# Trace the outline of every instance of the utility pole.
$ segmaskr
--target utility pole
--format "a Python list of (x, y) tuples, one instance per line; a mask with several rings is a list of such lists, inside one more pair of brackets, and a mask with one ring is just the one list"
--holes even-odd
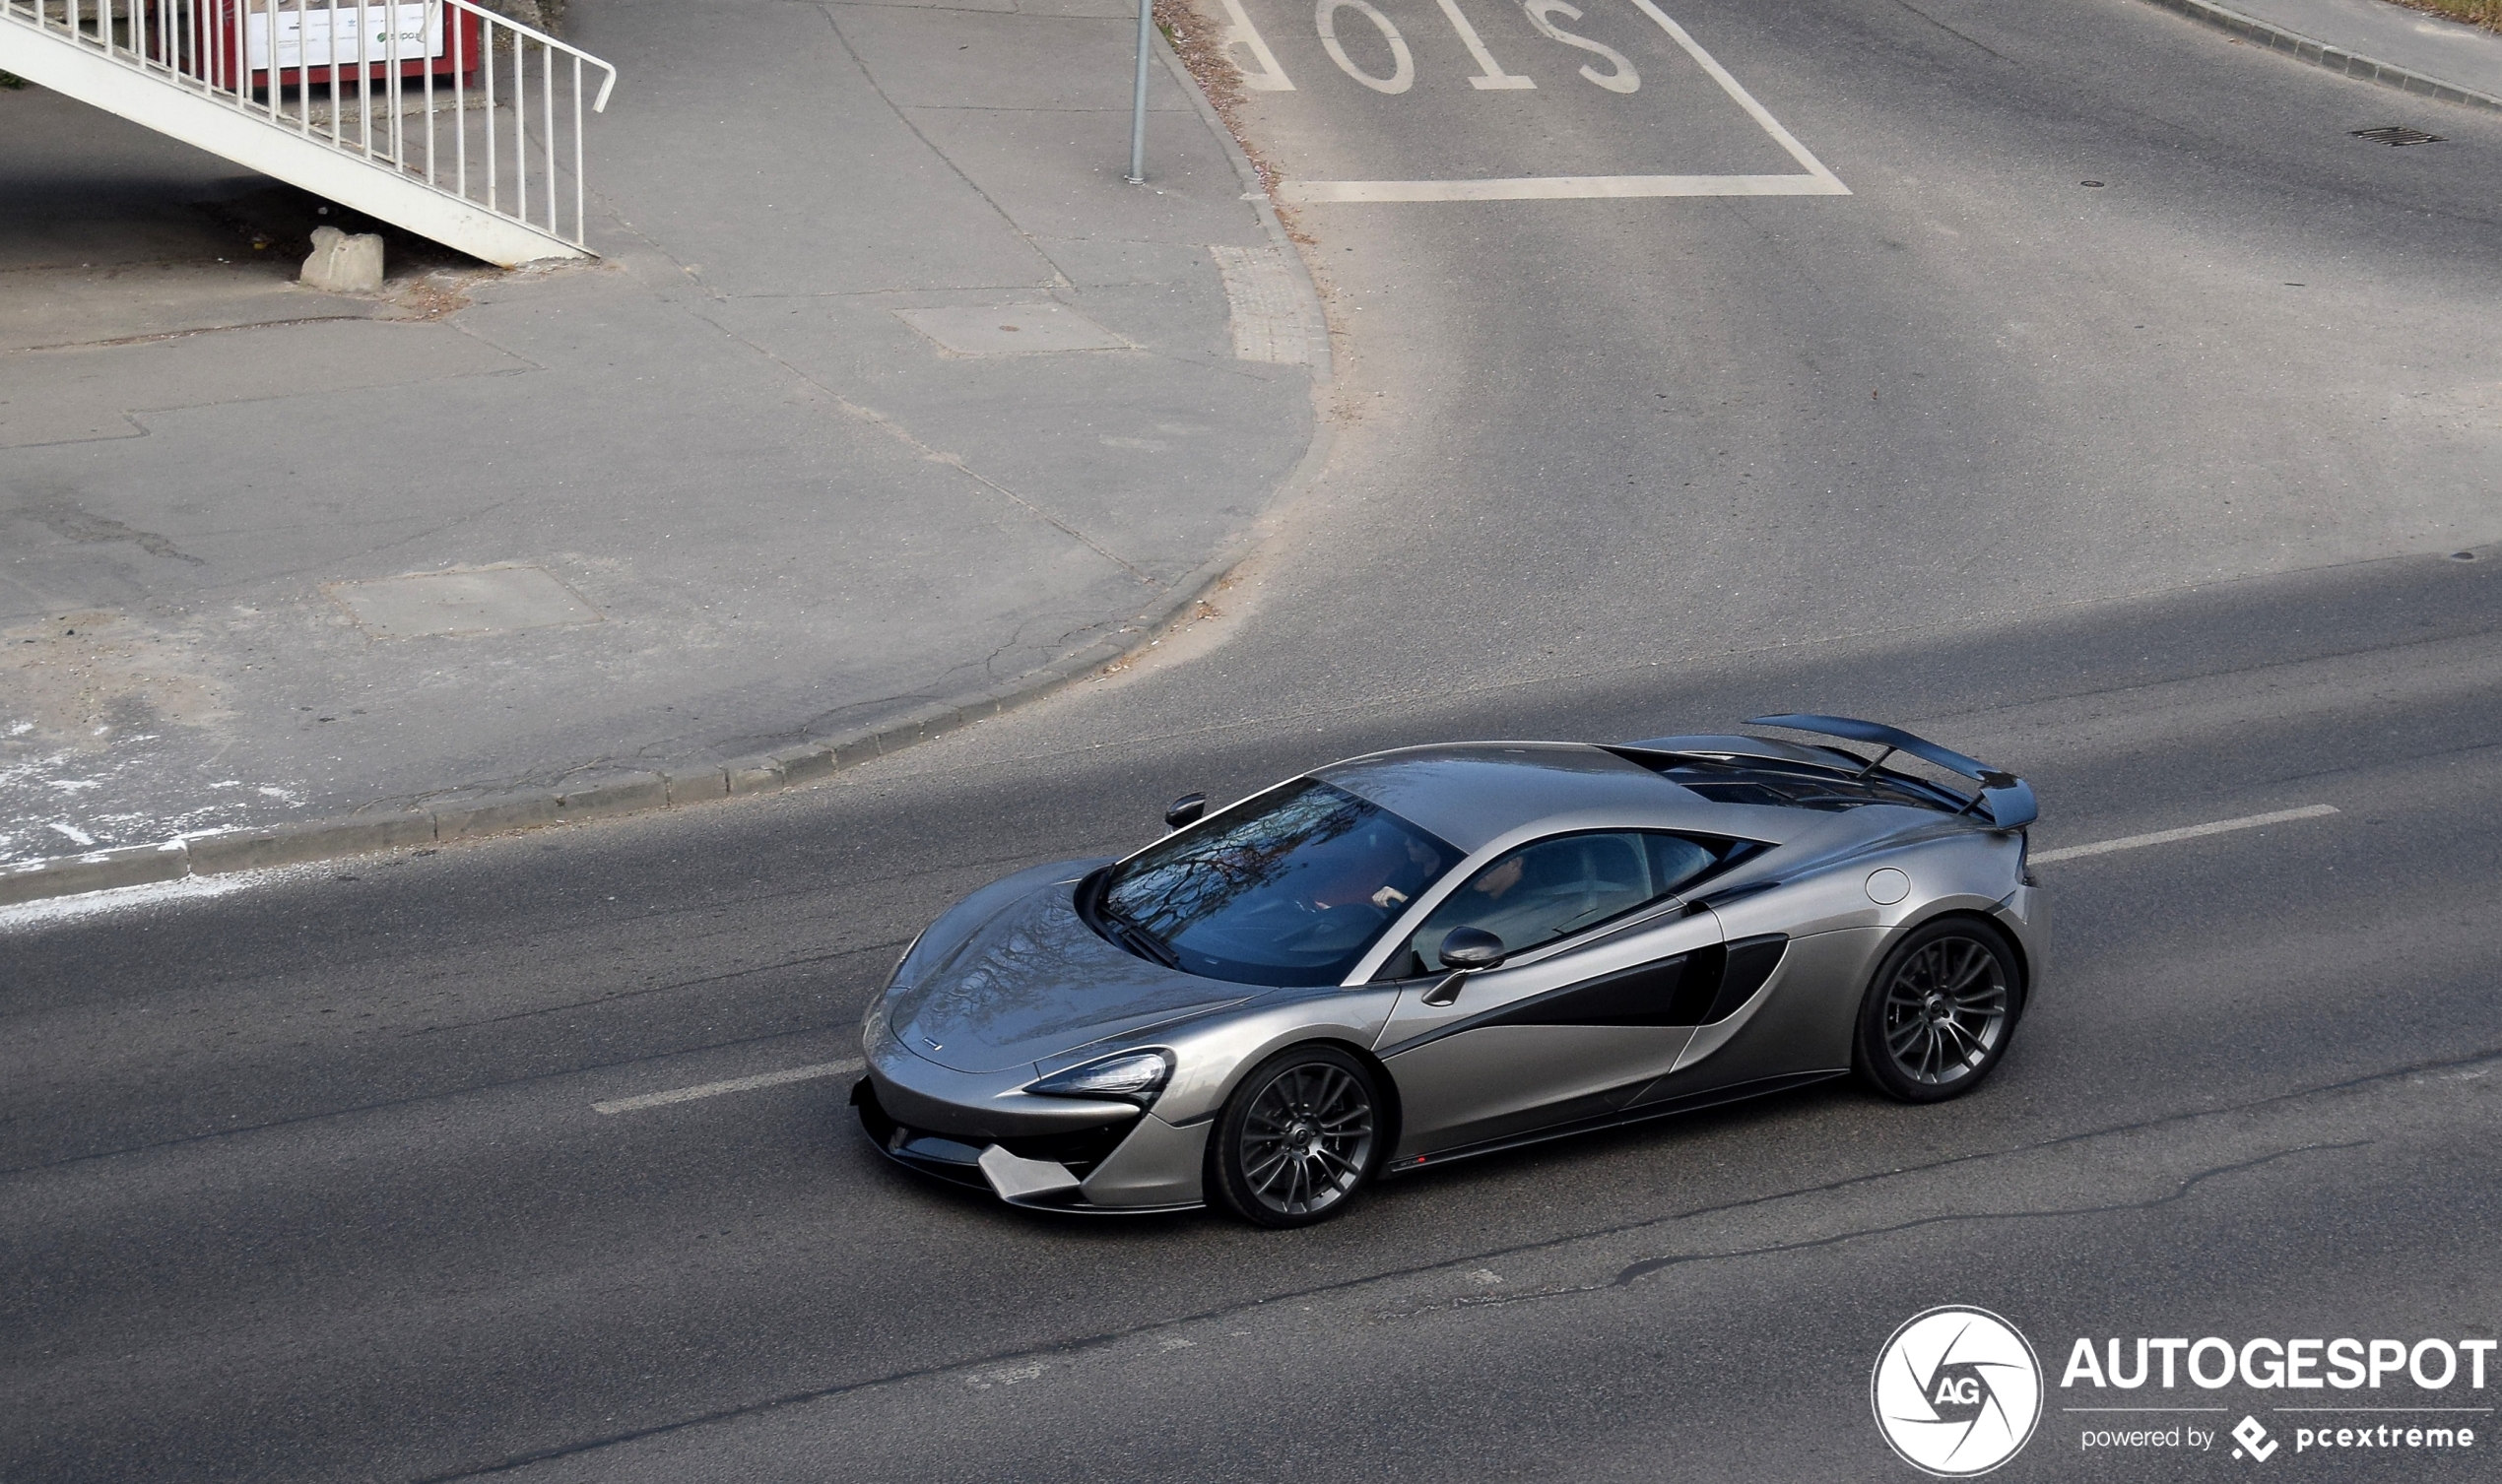
[(1129, 170), (1126, 178), (1132, 185), (1143, 185), (1146, 179), (1144, 166), (1152, 0), (1138, 0), (1138, 19), (1133, 116)]

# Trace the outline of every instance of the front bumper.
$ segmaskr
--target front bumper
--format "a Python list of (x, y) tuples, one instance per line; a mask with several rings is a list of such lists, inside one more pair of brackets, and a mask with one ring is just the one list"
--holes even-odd
[(1192, 1209), (1204, 1204), (1201, 1171), (1211, 1121), (1176, 1127), (1147, 1113), (1078, 1130), (993, 1137), (972, 1133), (951, 1133), (905, 1124), (888, 1111), (877, 1076), (862, 1077), (851, 1099), (872, 1141), (894, 1162), (955, 1184), (988, 1191), (1006, 1202), (1027, 1208), (1090, 1214), (1136, 1214)]

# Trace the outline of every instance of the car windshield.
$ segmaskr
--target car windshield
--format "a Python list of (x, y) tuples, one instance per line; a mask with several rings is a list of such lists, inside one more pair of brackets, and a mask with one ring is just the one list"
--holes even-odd
[(1093, 903), (1106, 936), (1148, 956), (1164, 957), (1189, 974), (1277, 987), (1339, 984), (1383, 929), (1414, 899), (1462, 858), (1460, 851), (1401, 817), (1325, 783), (1301, 779), (1160, 842), (1108, 872)]

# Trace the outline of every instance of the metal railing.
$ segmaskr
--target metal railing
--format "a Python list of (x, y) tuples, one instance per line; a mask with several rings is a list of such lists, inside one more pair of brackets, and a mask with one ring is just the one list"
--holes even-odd
[(604, 110), (617, 77), (612, 64), (466, 0), (0, 0), (0, 16), (98, 49), (118, 62), (578, 247), (585, 247), (584, 117)]

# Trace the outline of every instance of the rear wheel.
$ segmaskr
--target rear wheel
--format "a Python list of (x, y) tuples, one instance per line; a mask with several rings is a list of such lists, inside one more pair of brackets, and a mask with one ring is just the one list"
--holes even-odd
[(2021, 1006), (2023, 988), (2014, 949), (2000, 930), (1978, 919), (1950, 918), (1917, 929), (1885, 957), (1866, 994), (1859, 1018), (1856, 1060), (1861, 1076), (1880, 1091), (1900, 1101), (1924, 1103), (1953, 1098), (1973, 1089), (2001, 1061)]
[(1255, 1224), (1279, 1228), (1308, 1225), (1336, 1215), (1371, 1176), (1380, 1150), (1382, 1097), (1375, 1075), (1354, 1056), (1329, 1045), (1309, 1044), (1283, 1052), (1257, 1066), (1229, 1097), (1210, 1142), (1206, 1183), (1211, 1197)]

